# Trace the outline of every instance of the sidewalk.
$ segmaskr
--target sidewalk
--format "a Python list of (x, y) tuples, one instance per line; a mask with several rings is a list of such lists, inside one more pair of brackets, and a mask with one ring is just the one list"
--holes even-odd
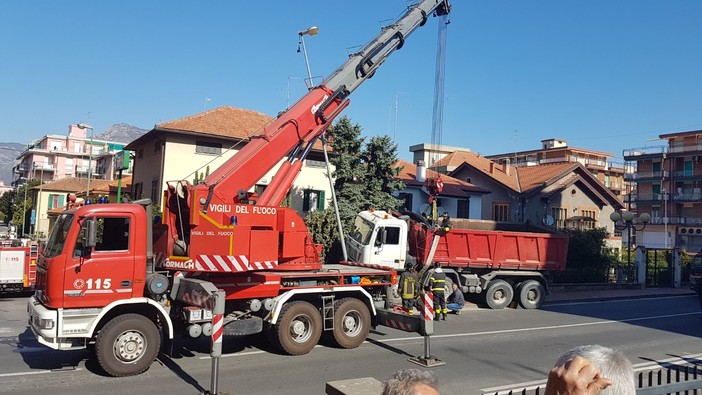
[(697, 295), (694, 291), (690, 290), (687, 286), (679, 288), (647, 288), (643, 289), (635, 288), (606, 288), (592, 287), (592, 289), (583, 289), (580, 287), (577, 289), (570, 289), (567, 287), (554, 287), (546, 298), (545, 304), (552, 303), (573, 302), (591, 300), (603, 300), (624, 299), (650, 297)]

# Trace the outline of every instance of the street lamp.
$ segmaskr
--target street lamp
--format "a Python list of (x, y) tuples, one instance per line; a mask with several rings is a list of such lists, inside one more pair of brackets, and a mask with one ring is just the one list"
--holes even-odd
[(623, 212), (614, 212), (610, 214), (610, 218), (614, 223), (615, 230), (627, 230), (627, 264), (628, 280), (630, 280), (632, 275), (631, 258), (631, 251), (632, 229), (638, 232), (643, 231), (647, 224), (652, 219), (649, 213), (642, 213), (637, 217), (631, 212), (625, 211)]
[(308, 77), (310, 82), (309, 83), (308, 89), (311, 89), (313, 86), (312, 77), (308, 57), (307, 53), (304, 39), (304, 35), (308, 35), (313, 36), (319, 33), (319, 28), (315, 26), (312, 26), (307, 29), (303, 31), (298, 32), (299, 38), (298, 48), (297, 52), (300, 53), (300, 44), (302, 48), (306, 65)]
[(81, 129), (90, 129), (90, 137), (89, 158), (88, 171), (87, 186), (85, 204), (89, 203), (90, 191), (90, 187), (92, 168), (92, 161), (93, 139), (93, 134), (94, 130), (92, 126), (84, 123), (78, 123), (76, 126)]
[[(36, 238), (38, 235), (40, 220), (41, 216), (40, 212), (41, 204), (41, 197), (43, 190), (43, 165), (41, 165), (40, 170), (40, 182), (39, 186), (40, 186), (36, 201), (35, 218), (35, 227), (34, 232)], [(33, 162), (33, 173), (35, 176), (35, 171), (37, 166), (37, 162)]]

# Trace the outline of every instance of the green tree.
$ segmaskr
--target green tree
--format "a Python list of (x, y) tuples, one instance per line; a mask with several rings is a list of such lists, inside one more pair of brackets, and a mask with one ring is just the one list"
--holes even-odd
[(556, 282), (577, 283), (591, 283), (606, 282), (608, 278), (608, 273), (609, 269), (616, 266), (619, 262), (616, 254), (610, 251), (606, 246), (605, 240), (608, 234), (605, 228), (598, 228), (589, 230), (575, 230), (569, 231), (569, 245), (566, 271), (555, 276)]
[[(343, 116), (329, 131), (333, 137), (331, 144), (334, 154), (329, 161), (336, 167), (333, 176), (335, 180), (334, 184), (344, 233), (348, 235), (353, 228), (354, 219), (358, 212), (372, 207), (382, 209), (396, 209), (401, 202), (392, 196), (393, 193), (404, 188), (404, 184), (394, 179), (400, 170), (393, 167), (397, 160), (397, 146), (388, 136), (372, 137), (367, 144), (361, 134), (363, 129), (357, 124), (352, 124), (348, 117)], [(331, 208), (322, 212), (312, 212), (307, 216), (306, 223), (316, 242), (325, 245), (325, 261), (330, 262), (338, 262), (342, 257), (340, 240), (334, 210)]]
[(14, 205), (14, 201), (16, 196), (16, 190), (10, 190), (0, 196), (0, 214), (2, 214), (3, 223), (12, 218)]
[(388, 135), (372, 137), (365, 147), (363, 155), (366, 163), (366, 180), (368, 184), (368, 190), (375, 192), (370, 194), (369, 199), (370, 207), (395, 210), (400, 206), (401, 201), (393, 196), (392, 193), (404, 189), (405, 185), (402, 181), (395, 178), (403, 168), (393, 166), (397, 161), (397, 146)]
[(29, 232), (30, 224), (30, 214), (34, 204), (30, 192), (32, 188), (41, 184), (40, 180), (33, 179), (23, 185), (17, 190), (14, 200), (11, 219), (13, 223), (18, 226), (18, 234), (22, 235)]

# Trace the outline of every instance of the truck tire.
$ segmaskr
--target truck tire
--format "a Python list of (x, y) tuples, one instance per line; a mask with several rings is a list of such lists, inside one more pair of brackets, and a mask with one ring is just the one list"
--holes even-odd
[(303, 301), (294, 301), (286, 304), (282, 308), (278, 322), (272, 329), (270, 339), (274, 345), (284, 352), (290, 355), (300, 355), (305, 354), (312, 350), (321, 337), (322, 327), (321, 315), (315, 306), (310, 303)]
[(140, 374), (148, 369), (159, 353), (161, 343), (160, 332), (154, 323), (148, 318), (138, 314), (124, 314), (114, 318), (103, 327), (98, 334), (95, 345), (95, 354), (100, 367), (109, 375), (115, 377), (122, 377)]
[(495, 280), (490, 282), (487, 288), (485, 297), (487, 305), (492, 309), (502, 309), (508, 306), (513, 301), (514, 291), (509, 283), (503, 280)]
[(345, 298), (335, 302), (334, 325), (332, 332), (332, 339), (333, 344), (339, 347), (347, 349), (355, 348), (361, 345), (365, 340), (369, 332), (371, 324), (370, 312), (364, 303), (357, 299), (351, 298)]
[(545, 289), (541, 283), (535, 280), (527, 280), (518, 287), (519, 303), (524, 309), (537, 309), (544, 303), (546, 293)]

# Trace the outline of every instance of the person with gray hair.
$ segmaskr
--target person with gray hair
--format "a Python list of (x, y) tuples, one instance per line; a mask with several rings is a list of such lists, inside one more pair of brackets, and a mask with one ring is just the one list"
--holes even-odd
[(577, 394), (624, 395), (635, 395), (636, 391), (635, 374), (632, 364), (621, 351), (598, 345), (583, 345), (572, 349), (563, 354), (556, 363), (554, 368), (549, 375), (549, 383), (547, 383), (546, 395)]
[(390, 378), (383, 383), (383, 390), (382, 395), (439, 395), (438, 388), (438, 379), (430, 372), (416, 369), (397, 370)]

